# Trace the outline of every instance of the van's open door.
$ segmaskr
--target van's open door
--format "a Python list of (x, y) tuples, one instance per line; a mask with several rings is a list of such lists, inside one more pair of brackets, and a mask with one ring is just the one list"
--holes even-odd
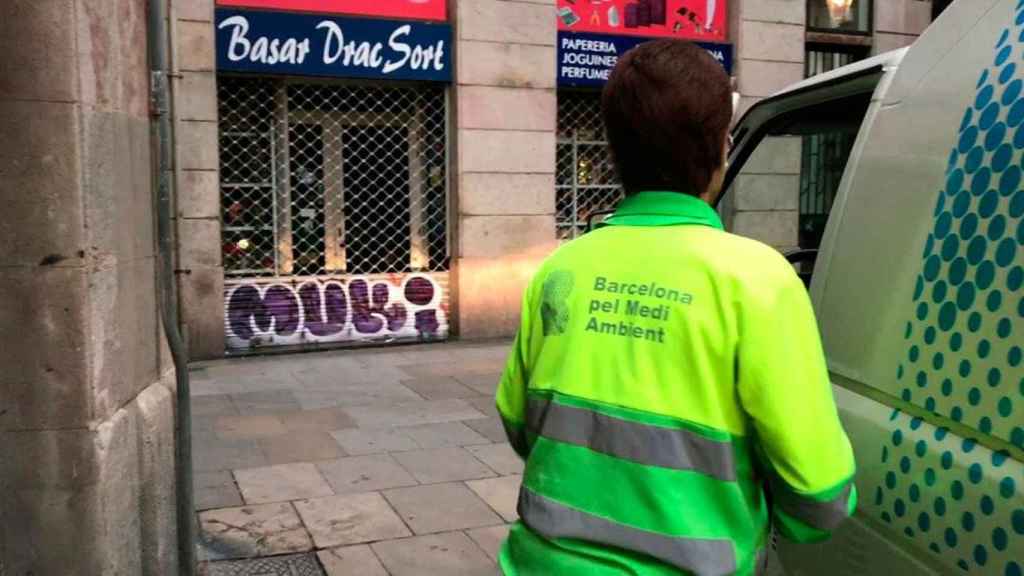
[[(724, 185), (725, 192), (718, 201), (726, 208), (739, 207), (745, 202), (771, 207), (773, 200), (766, 198), (756, 199), (757, 195), (775, 195), (790, 199), (797, 195), (798, 189), (809, 178), (801, 176), (801, 170), (806, 170), (802, 160), (807, 143), (820, 140), (852, 143), (860, 129), (879, 84), (891, 62), (900, 60), (904, 50), (860, 62), (810, 79), (782, 93), (758, 102), (745, 113), (732, 131), (733, 143)], [(786, 250), (787, 258), (797, 266), (804, 281), (809, 285), (818, 251), (816, 244), (807, 246), (803, 242)], [(842, 162), (837, 171), (842, 174), (851, 147), (833, 146), (831, 163)], [(732, 225), (731, 219), (726, 218), (727, 227)], [(730, 215), (733, 210), (723, 210)]]

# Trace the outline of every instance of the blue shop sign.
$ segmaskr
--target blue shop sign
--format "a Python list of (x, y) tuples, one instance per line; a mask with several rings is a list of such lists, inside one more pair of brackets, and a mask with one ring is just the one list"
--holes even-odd
[(452, 75), (451, 26), (446, 24), (229, 9), (216, 9), (217, 66), (220, 71), (309, 76), (440, 81), (450, 81)]
[[(558, 86), (604, 86), (619, 57), (630, 49), (651, 39), (638, 37), (565, 32), (558, 32)], [(707, 43), (695, 43), (706, 50), (731, 74), (733, 66), (733, 50), (731, 44)]]

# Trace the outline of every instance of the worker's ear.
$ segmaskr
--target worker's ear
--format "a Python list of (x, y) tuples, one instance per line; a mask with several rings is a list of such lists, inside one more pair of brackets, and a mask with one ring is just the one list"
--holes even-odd
[(721, 162), (717, 170), (713, 173), (707, 189), (699, 196), (707, 203), (713, 206), (722, 192), (725, 174), (728, 168), (728, 155), (730, 151), (732, 142), (731, 135), (727, 131), (724, 142)]

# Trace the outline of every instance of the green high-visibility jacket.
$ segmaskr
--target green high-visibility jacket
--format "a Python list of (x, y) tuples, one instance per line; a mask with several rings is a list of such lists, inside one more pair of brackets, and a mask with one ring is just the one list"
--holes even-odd
[(498, 390), (497, 405), (512, 445), (526, 461), (518, 505), (519, 516), (500, 552), (500, 565), (506, 575), (568, 575), (757, 574), (764, 562), (770, 521), (782, 535), (800, 541), (822, 540), (856, 508), (853, 452), (838, 418), (814, 316), (806, 291), (791, 265), (771, 247), (724, 232), (715, 211), (697, 197), (667, 192), (644, 192), (626, 198), (605, 226), (565, 245), (545, 261), (524, 294), (521, 326)]

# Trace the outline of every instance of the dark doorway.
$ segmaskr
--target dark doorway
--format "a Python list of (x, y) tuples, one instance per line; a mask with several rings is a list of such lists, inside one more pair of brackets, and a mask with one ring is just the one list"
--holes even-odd
[(383, 126), (349, 126), (344, 129), (343, 138), (344, 160), (343, 177), (345, 200), (345, 241), (348, 273), (367, 274), (383, 270), (396, 271), (409, 271), (411, 250), (410, 211), (410, 184), (409, 145), (406, 128)]
[(290, 183), (292, 192), (291, 215), (294, 265), (296, 274), (315, 274), (325, 266), (324, 235), (325, 231), (323, 129), (319, 124), (294, 124), (289, 128), (290, 170)]

